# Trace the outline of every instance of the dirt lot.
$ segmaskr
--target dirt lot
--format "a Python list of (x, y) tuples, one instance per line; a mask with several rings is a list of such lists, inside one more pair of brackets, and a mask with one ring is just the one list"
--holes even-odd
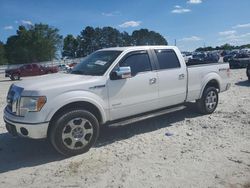
[[(99, 141), (88, 153), (78, 156), (66, 159), (56, 153), (47, 140), (32, 140), (21, 138), (12, 138), (5, 130), (3, 120), (0, 120), (0, 187), (125, 187), (240, 187), (250, 187), (250, 84), (247, 80), (244, 69), (232, 70), (232, 86), (230, 90), (220, 95), (220, 101), (216, 112), (211, 115), (202, 116), (196, 113), (190, 108), (149, 120), (118, 128), (102, 128)], [(0, 76), (0, 117), (5, 105), (5, 98), (8, 88), (12, 82)]]

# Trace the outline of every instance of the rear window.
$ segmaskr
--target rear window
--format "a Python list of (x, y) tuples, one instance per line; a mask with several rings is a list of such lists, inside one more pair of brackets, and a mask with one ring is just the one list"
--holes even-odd
[(179, 60), (178, 59), (174, 51), (172, 50), (155, 50), (155, 54), (156, 53), (160, 68), (160, 69), (164, 69), (179, 68), (180, 66)]

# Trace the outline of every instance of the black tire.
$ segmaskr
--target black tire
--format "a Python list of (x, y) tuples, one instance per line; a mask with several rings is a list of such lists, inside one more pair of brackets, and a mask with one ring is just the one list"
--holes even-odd
[(203, 92), (201, 99), (200, 99), (196, 101), (198, 112), (204, 114), (210, 114), (214, 112), (218, 104), (218, 102), (219, 98), (217, 89), (213, 87), (206, 87)]
[(248, 78), (249, 82), (250, 80), (250, 66), (249, 64), (246, 70), (246, 74)]
[(20, 75), (18, 74), (12, 74), (10, 77), (10, 79), (14, 81), (15, 80), (20, 80)]
[[(86, 152), (93, 146), (97, 139), (99, 135), (99, 123), (95, 116), (91, 113), (88, 111), (81, 109), (72, 109), (57, 116), (58, 118), (57, 117), (53, 123), (53, 124), (49, 130), (49, 138), (52, 144), (57, 151), (62, 154), (68, 157), (71, 156), (82, 154)], [(91, 130), (86, 128), (86, 125), (90, 127), (92, 126), (92, 133), (85, 133), (86, 130)], [(82, 131), (81, 133), (75, 133), (80, 125), (79, 124), (82, 126)], [(76, 138), (73, 136), (74, 132), (77, 136), (81, 135), (81, 138)], [(87, 141), (86, 145), (83, 145), (83, 141), (81, 141), (82, 138), (84, 141)], [(63, 138), (66, 134), (71, 135), (67, 137), (69, 138)], [(83, 126), (82, 121), (86, 121), (85, 120), (87, 120)], [(75, 123), (75, 121), (80, 121), (80, 122)], [(73, 122), (73, 123), (72, 127), (70, 124)], [(73, 125), (76, 128), (72, 128)], [(74, 146), (74, 149), (70, 148)], [(80, 139), (77, 141), (75, 140)], [(74, 143), (74, 145), (71, 144)], [(72, 130), (67, 130), (70, 129)]]

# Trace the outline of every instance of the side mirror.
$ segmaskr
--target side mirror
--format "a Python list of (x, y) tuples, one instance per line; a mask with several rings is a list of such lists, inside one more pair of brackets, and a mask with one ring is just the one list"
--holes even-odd
[(110, 76), (111, 80), (115, 80), (122, 79), (131, 78), (131, 69), (128, 65), (128, 67), (119, 67), (117, 70), (112, 72)]

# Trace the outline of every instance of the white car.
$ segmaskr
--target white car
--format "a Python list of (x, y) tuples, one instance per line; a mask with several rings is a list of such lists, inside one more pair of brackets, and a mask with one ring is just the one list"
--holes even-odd
[(137, 47), (121, 47), (98, 50), (84, 59), (81, 63), (76, 66), (70, 74), (59, 73), (40, 77), (15, 83), (10, 87), (7, 98), (8, 103), (4, 111), (4, 119), (6, 123), (7, 130), (14, 135), (18, 135), (35, 139), (48, 138), (51, 142), (57, 151), (67, 156), (77, 155), (88, 151), (98, 138), (100, 125), (118, 126), (160, 115), (185, 108), (186, 103), (192, 101), (196, 101), (199, 111), (204, 114), (208, 114), (213, 113), (217, 106), (219, 98), (217, 93), (225, 91), (230, 87), (229, 78), (229, 63), (193, 65), (188, 68), (178, 48), (171, 46), (139, 46)]

